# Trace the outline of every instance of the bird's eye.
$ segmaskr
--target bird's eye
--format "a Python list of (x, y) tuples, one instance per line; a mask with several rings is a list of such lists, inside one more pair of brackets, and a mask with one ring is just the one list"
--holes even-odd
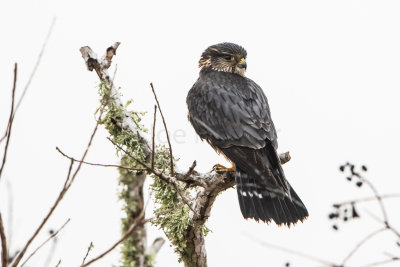
[(229, 61), (234, 61), (235, 59), (235, 57), (230, 55), (224, 55), (223, 58)]

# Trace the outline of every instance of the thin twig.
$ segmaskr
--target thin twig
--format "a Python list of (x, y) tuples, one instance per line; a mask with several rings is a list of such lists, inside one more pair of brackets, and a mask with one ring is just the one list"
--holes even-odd
[(6, 183), (8, 200), (7, 217), (8, 217), (7, 226), (7, 235), (8, 233), (7, 241), (8, 247), (12, 247), (13, 235), (13, 220), (14, 216), (13, 212), (14, 202), (14, 198), (12, 184), (9, 179), (6, 178), (5, 183)]
[(151, 168), (154, 169), (154, 165), (155, 149), (155, 133), (156, 117), (157, 107), (155, 104), (154, 109), (154, 114), (153, 123), (152, 140), (152, 147), (151, 164)]
[(127, 155), (134, 160), (144, 167), (148, 172), (152, 173), (167, 183), (173, 186), (182, 199), (182, 200), (196, 215), (196, 212), (190, 204), (189, 201), (184, 195), (181, 191), (179, 187), (175, 178), (166, 176), (162, 173), (150, 167), (145, 163), (135, 157), (121, 146), (112, 140), (112, 139), (108, 137), (106, 138), (121, 150)]
[(23, 267), (28, 260), (40, 249), (49, 241), (55, 237), (70, 221), (70, 219), (69, 219), (55, 232), (46, 240), (33, 251), (28, 257), (20, 266), (21, 267)]
[(91, 242), (87, 250), (86, 254), (83, 259), (81, 266), (84, 265), (85, 262), (90, 252), (93, 248), (93, 242)]
[[(372, 196), (374, 197), (368, 197), (351, 200), (342, 202), (337, 204), (338, 205), (342, 206), (344, 205), (348, 205), (353, 203), (357, 203), (366, 202), (377, 200), (376, 196)], [(400, 193), (392, 193), (394, 194), (388, 194), (382, 195), (381, 194), (380, 199), (392, 198), (396, 198), (400, 197)]]
[(163, 122), (164, 128), (166, 132), (167, 139), (169, 147), (170, 157), (170, 165), (171, 175), (173, 178), (174, 174), (174, 166), (173, 159), (172, 148), (171, 144), (167, 127), (164, 116), (163, 115), (158, 99), (156, 94), (152, 83), (150, 83), (151, 88), (157, 104)]
[(380, 218), (371, 212), (367, 210), (366, 209), (367, 214), (372, 218), (378, 222), (383, 224), (386, 228), (396, 235), (399, 239), (400, 237), (400, 232), (399, 232), (390, 224), (385, 222)]
[(135, 219), (135, 220), (131, 225), (125, 234), (115, 243), (108, 249), (104, 252), (99, 255), (88, 262), (84, 264), (81, 265), (81, 267), (85, 267), (88, 266), (97, 261), (109, 253), (113, 250), (127, 238), (133, 233), (138, 226), (143, 225), (152, 219), (143, 219), (144, 217), (144, 213)]
[(66, 181), (61, 191), (60, 192), (58, 197), (48, 213), (44, 218), (42, 222), (36, 230), (32, 236), (27, 242), (22, 250), (18, 254), (10, 265), (12, 267), (16, 267), (21, 260), (29, 246), (39, 233), (45, 224), (51, 216), (58, 205), (63, 198), (65, 194), (69, 189), (74, 181), (79, 171), (88, 152), (93, 140), (98, 128), (104, 109), (104, 105), (102, 105), (100, 109), (99, 119), (97, 121), (94, 129), (90, 137), (88, 144), (78, 165), (71, 178), (71, 173), (72, 165), (74, 161), (72, 159)]
[(385, 260), (375, 262), (360, 266), (361, 267), (369, 267), (378, 266), (390, 263), (396, 261), (400, 261), (400, 258), (398, 257), (394, 257), (396, 258), (393, 258)]
[(60, 259), (56, 266), (54, 267), (56, 267), (60, 266), (61, 262), (61, 259)]
[(48, 42), (51, 35), (56, 21), (56, 17), (55, 16), (52, 20), (50, 27), (47, 34), (41, 50), (38, 56), (37, 60), (33, 69), (26, 85), (25, 86), (21, 96), (17, 104), (15, 110), (14, 115), (15, 117), (15, 114), (19, 108), (24, 97), (29, 87), (38, 68), (45, 50)]
[(56, 150), (62, 155), (67, 158), (77, 162), (81, 162), (84, 164), (90, 165), (93, 166), (110, 167), (120, 168), (132, 171), (144, 171), (147, 169), (143, 168), (134, 168), (126, 167), (121, 165), (111, 164), (107, 164), (93, 163), (85, 161), (81, 161), (74, 158), (65, 154), (60, 148), (56, 147)]
[(385, 225), (389, 225), (387, 213), (385, 207), (381, 198), (377, 190), (373, 184), (367, 179), (363, 177), (360, 174), (360, 179), (368, 185), (373, 192), (375, 196), (376, 200), (377, 199), (380, 206), (382, 212), (383, 218)]
[(7, 267), (8, 263), (8, 251), (6, 238), (5, 231), (2, 218), (1, 211), (0, 213), (0, 234), (1, 246), (2, 250), (1, 253), (1, 257), (2, 267)]
[(368, 235), (358, 243), (357, 244), (343, 260), (340, 266), (345, 266), (346, 262), (357, 252), (360, 247), (370, 239), (376, 235), (382, 232), (387, 230), (387, 228), (386, 227), (377, 230), (373, 232)]
[(260, 244), (267, 247), (281, 251), (294, 255), (310, 260), (316, 262), (321, 263), (325, 265), (332, 266), (339, 266), (334, 263), (305, 253), (290, 249), (273, 244), (268, 243), (257, 238), (248, 233), (246, 233), (250, 238), (256, 241)]
[[(47, 35), (43, 44), (35, 65), (32, 71), (27, 83), (24, 88), (23, 92), (20, 98), (17, 103), (15, 110), (13, 114), (13, 119), (15, 118), (16, 112), (19, 108), (24, 97), (39, 66), (39, 65), (49, 39), (53, 29), (56, 19), (56, 17), (54, 17), (51, 24)], [(8, 133), (7, 130), (2, 137), (0, 139), (0, 143), (5, 139)]]
[(15, 63), (14, 68), (14, 76), (12, 92), (11, 103), (11, 109), (10, 113), (7, 127), (5, 137), (6, 135), (6, 142), (4, 150), (3, 158), (1, 167), (0, 168), (0, 179), (1, 181), (2, 174), (6, 161), (9, 143), (11, 135), (12, 126), (13, 124), (14, 118), (13, 113), (14, 115), (15, 96), (17, 77), (17, 63)]
[(67, 190), (71, 186), (77, 175), (80, 170), (81, 167), (92, 143), (95, 135), (97, 131), (99, 124), (100, 124), (102, 115), (104, 111), (105, 106), (103, 103), (100, 109), (100, 113), (94, 129), (90, 138), (87, 146), (85, 151), (84, 152), (78, 165), (77, 168), (72, 176), (72, 177), (68, 185), (67, 186)]
[(197, 164), (196, 159), (192, 164), (188, 171), (184, 176), (185, 180), (186, 179), (191, 176)]
[[(186, 181), (186, 186), (185, 184), (184, 190), (188, 189), (191, 185), (192, 186), (194, 185), (189, 182), (187, 182), (188, 178), (192, 175), (197, 164), (196, 159), (192, 164), (188, 171), (184, 174), (182, 178)], [(178, 180), (178, 177), (179, 175), (176, 176)]]

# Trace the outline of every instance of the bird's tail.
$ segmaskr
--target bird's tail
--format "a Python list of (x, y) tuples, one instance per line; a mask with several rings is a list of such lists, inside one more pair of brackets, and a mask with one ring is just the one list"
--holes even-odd
[(257, 185), (257, 179), (255, 179), (243, 171), (238, 168), (236, 168), (235, 176), (237, 185), (237, 190), (241, 212), (244, 218), (253, 218), (257, 221), (261, 220), (268, 223), (272, 220), (278, 225), (284, 225), (289, 226), (299, 221), (303, 221), (308, 216), (308, 212), (304, 204), (290, 185), (290, 196), (284, 195), (279, 192), (274, 192), (268, 191)]

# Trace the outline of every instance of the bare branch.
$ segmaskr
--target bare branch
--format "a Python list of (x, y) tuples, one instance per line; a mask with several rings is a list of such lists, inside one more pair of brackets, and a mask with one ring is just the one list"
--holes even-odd
[(313, 261), (317, 263), (321, 263), (328, 266), (333, 267), (338, 267), (340, 266), (332, 262), (328, 261), (324, 259), (318, 258), (314, 256), (301, 252), (283, 247), (273, 244), (268, 243), (257, 238), (249, 234), (247, 234), (250, 238), (256, 241), (263, 246), (267, 247), (281, 251), (294, 255)]
[[(368, 197), (356, 199), (351, 200), (342, 202), (337, 204), (338, 205), (343, 206), (341, 205), (346, 205), (364, 202), (375, 201), (377, 200), (376, 196), (372, 196), (374, 197)], [(400, 197), (400, 193), (392, 193), (394, 194), (388, 194), (382, 195), (381, 194), (380, 199), (392, 198), (396, 198)]]
[(154, 117), (153, 122), (152, 139), (152, 146), (151, 163), (151, 168), (154, 169), (154, 164), (155, 148), (155, 133), (156, 117), (157, 107), (155, 104), (154, 109)]
[(91, 242), (87, 250), (86, 254), (83, 259), (81, 266), (84, 265), (85, 262), (90, 252), (93, 248), (94, 247), (92, 242)]
[(382, 232), (387, 230), (387, 228), (386, 227), (377, 230), (373, 232), (368, 235), (358, 243), (357, 244), (343, 260), (341, 266), (345, 266), (346, 262), (357, 252), (360, 247), (373, 237), (378, 234)]
[(33, 69), (26, 85), (25, 86), (21, 96), (17, 104), (15, 110), (14, 115), (15, 117), (15, 114), (19, 108), (24, 97), (29, 87), (38, 68), (42, 58), (48, 42), (51, 35), (56, 21), (56, 17), (53, 18), (44, 42), (42, 46), (41, 50), (38, 56), (37, 60)]
[(67, 177), (63, 187), (53, 205), (50, 210), (44, 218), (42, 222), (35, 231), (31, 238), (27, 242), (22, 250), (18, 254), (10, 265), (12, 267), (16, 267), (26, 252), (28, 248), (32, 242), (34, 240), (53, 213), (64, 196), (71, 186), (80, 170), (80, 169), (87, 154), (91, 145), (98, 128), (104, 109), (104, 104), (100, 109), (100, 113), (94, 129), (89, 139), (89, 141), (80, 161), (75, 171), (71, 177), (72, 166), (74, 161), (72, 159), (69, 169)]
[(163, 122), (164, 128), (166, 132), (167, 139), (169, 147), (170, 157), (170, 166), (171, 176), (174, 176), (174, 165), (173, 160), (172, 147), (171, 145), (168, 131), (164, 116), (163, 115), (158, 99), (156, 94), (152, 83), (150, 83), (151, 88), (155, 99)]
[[(43, 44), (35, 65), (31, 73), (27, 83), (25, 86), (20, 98), (17, 103), (16, 107), (13, 113), (13, 119), (15, 118), (17, 110), (18, 110), (25, 95), (29, 87), (38, 68), (42, 57), (44, 53), (47, 44), (52, 32), (56, 19), (54, 16), (48, 32), (47, 35)], [(8, 133), (8, 128), (2, 137), (0, 139), (0, 143), (5, 139)]]
[(62, 152), (60, 148), (56, 147), (56, 150), (62, 155), (67, 158), (72, 160), (76, 162), (81, 162), (84, 164), (90, 165), (93, 166), (107, 167), (111, 167), (120, 168), (132, 171), (144, 171), (147, 169), (141, 168), (134, 168), (126, 167), (121, 165), (111, 164), (107, 164), (93, 163), (85, 161), (81, 161), (74, 158), (65, 154), (66, 153)]
[(13, 125), (14, 117), (13, 115), (14, 113), (15, 96), (17, 77), (17, 63), (15, 63), (14, 68), (14, 78), (12, 91), (11, 104), (11, 109), (10, 113), (7, 127), (5, 137), (6, 135), (6, 142), (4, 150), (3, 158), (2, 163), (0, 169), (0, 179), (1, 181), (2, 174), (6, 161), (9, 143), (11, 135), (12, 125)]
[(102, 253), (98, 256), (94, 258), (85, 264), (82, 264), (81, 267), (83, 267), (88, 266), (97, 261), (109, 253), (113, 250), (127, 238), (133, 233), (138, 226), (143, 225), (149, 221), (151, 220), (149, 219), (144, 219), (144, 213), (136, 219), (131, 225), (124, 235), (115, 243), (108, 249), (106, 251)]
[(0, 231), (1, 249), (2, 249), (1, 253), (1, 257), (2, 267), (7, 267), (8, 263), (8, 251), (6, 238), (4, 226), (2, 216), (0, 211)]
[(49, 241), (55, 237), (70, 221), (70, 219), (68, 219), (62, 226), (47, 239), (32, 252), (28, 257), (20, 266), (21, 267), (23, 267), (30, 258), (40, 249)]
[(385, 264), (397, 261), (400, 261), (400, 257), (395, 257), (390, 259), (379, 261), (372, 263), (360, 266), (361, 267), (369, 267), (385, 265)]
[(367, 179), (360, 175), (359, 174), (359, 178), (368, 185), (373, 192), (376, 198), (377, 199), (380, 206), (382, 212), (383, 218), (385, 225), (389, 225), (387, 213), (385, 207), (381, 198), (377, 190), (373, 184)]
[(13, 221), (13, 210), (14, 200), (12, 184), (9, 179), (7, 179), (7, 177), (5, 182), (7, 187), (8, 203), (7, 213), (8, 217), (7, 228), (7, 235), (8, 233), (7, 243), (8, 247), (11, 247), (12, 245), (13, 229), (12, 231)]
[(389, 230), (399, 238), (400, 238), (400, 234), (391, 224), (387, 223), (383, 220), (371, 212), (369, 211), (367, 211), (367, 214), (372, 218), (378, 222), (383, 224), (385, 227), (385, 228)]

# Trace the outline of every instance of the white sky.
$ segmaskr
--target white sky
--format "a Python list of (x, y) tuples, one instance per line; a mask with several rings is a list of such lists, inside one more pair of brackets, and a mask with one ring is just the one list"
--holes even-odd
[[(225, 162), (208, 145), (199, 141), (186, 118), (186, 94), (198, 76), (197, 60), (207, 46), (224, 41), (234, 42), (246, 47), (248, 54), (248, 76), (257, 82), (268, 96), (273, 118), (278, 130), (280, 151), (291, 151), (292, 159), (284, 168), (287, 177), (308, 208), (311, 216), (305, 223), (289, 229), (244, 220), (241, 215), (235, 190), (229, 190), (218, 197), (207, 225), (214, 231), (206, 238), (209, 266), (283, 266), (288, 259), (295, 266), (319, 266), (314, 263), (264, 247), (250, 237), (339, 262), (359, 240), (381, 226), (366, 215), (366, 210), (379, 215), (377, 206), (361, 206), (363, 220), (340, 225), (342, 231), (332, 232), (327, 217), (332, 203), (371, 194), (367, 189), (359, 190), (348, 184), (337, 167), (346, 160), (367, 165), (370, 170), (368, 176), (382, 193), (399, 192), (398, 161), (399, 139), (400, 89), (400, 1), (364, 1), (354, 0), (332, 1), (139, 1), (18, 1), (2, 0), (0, 10), (1, 56), (0, 67), (0, 127), (2, 132), (7, 123), (14, 61), (19, 63), (18, 96), (22, 90), (33, 67), (53, 17), (58, 19), (38, 71), (15, 120), (6, 169), (0, 184), (0, 208), (8, 223), (9, 213), (7, 209), (9, 194), (6, 181), (11, 184), (13, 201), (11, 250), (19, 249), (40, 222), (59, 192), (67, 173), (68, 161), (55, 151), (56, 145), (75, 158), (82, 154), (95, 123), (94, 116), (98, 103), (96, 74), (87, 72), (79, 52), (80, 46), (89, 45), (100, 54), (115, 41), (122, 42), (114, 61), (118, 66), (116, 84), (122, 87), (125, 99), (134, 98), (133, 109), (151, 112), (154, 104), (149, 83), (154, 82), (170, 131), (177, 136), (173, 143), (174, 155), (181, 158), (178, 167), (185, 171), (196, 158), (199, 171), (208, 171), (214, 164)], [(57, 228), (69, 217), (72, 222), (60, 233), (57, 249), (50, 267), (62, 259), (62, 266), (77, 266), (81, 261), (90, 242), (94, 242), (93, 257), (107, 248), (119, 237), (121, 211), (117, 196), (117, 170), (84, 166), (76, 181), (32, 248), (47, 237), (47, 230)], [(383, 251), (400, 254), (394, 245), (395, 239), (389, 234), (383, 235), (361, 249), (349, 263), (354, 266), (385, 258)], [(87, 158), (91, 162), (118, 163), (114, 148), (106, 139), (107, 133), (102, 127)], [(170, 246), (164, 245), (157, 258), (157, 266), (179, 266)], [(394, 225), (400, 225), (397, 199), (388, 202), (389, 216)], [(118, 263), (119, 253), (115, 251), (94, 266), (110, 266)], [(30, 266), (42, 266), (48, 250), (44, 249), (31, 260)], [(149, 227), (149, 242), (162, 233), (153, 227)], [(147, 115), (146, 124), (150, 125), (153, 115)], [(156, 140), (162, 143), (165, 139), (161, 133)]]

